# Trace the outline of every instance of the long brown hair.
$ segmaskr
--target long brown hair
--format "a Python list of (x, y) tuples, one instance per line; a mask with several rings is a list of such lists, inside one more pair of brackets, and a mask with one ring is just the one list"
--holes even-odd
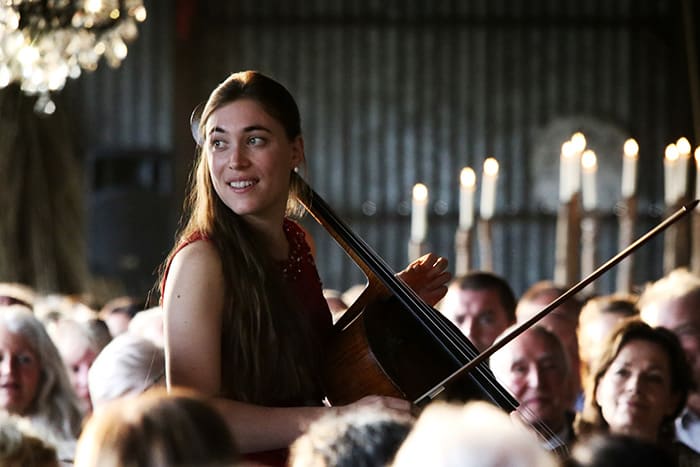
[[(198, 144), (196, 164), (192, 173), (185, 214), (188, 220), (179, 233), (175, 248), (170, 253), (161, 274), (167, 274), (167, 266), (177, 251), (178, 246), (196, 236), (203, 237), (210, 241), (219, 253), (225, 284), (225, 296), (221, 340), (222, 370), (222, 395), (246, 402), (269, 404), (297, 404), (309, 401), (319, 395), (317, 378), (315, 342), (295, 300), (286, 293), (281, 272), (259, 239), (244, 220), (223, 203), (215, 191), (211, 178), (205, 149), (202, 144)], [(281, 84), (257, 71), (233, 73), (212, 92), (200, 116), (194, 116), (198, 123), (196, 139), (203, 142), (206, 122), (213, 112), (224, 105), (243, 98), (255, 100), (271, 116), (281, 123), (289, 140), (302, 136), (299, 112), (293, 97)], [(298, 213), (301, 209), (296, 200), (299, 188), (290, 172), (290, 195), (287, 206), (287, 215)]]

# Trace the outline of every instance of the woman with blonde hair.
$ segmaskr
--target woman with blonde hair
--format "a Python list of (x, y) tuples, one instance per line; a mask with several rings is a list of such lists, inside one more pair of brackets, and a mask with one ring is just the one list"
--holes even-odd
[(80, 431), (82, 416), (77, 397), (71, 386), (64, 364), (56, 348), (41, 322), (34, 316), (30, 310), (22, 306), (13, 305), (0, 307), (0, 408), (29, 420), (39, 436), (46, 441), (56, 446), (60, 459), (71, 459), (75, 441)]

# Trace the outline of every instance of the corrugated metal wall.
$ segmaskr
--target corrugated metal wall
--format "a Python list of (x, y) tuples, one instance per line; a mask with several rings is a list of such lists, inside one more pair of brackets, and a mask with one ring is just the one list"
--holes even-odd
[[(509, 279), (518, 293), (538, 279), (551, 278), (554, 261), (554, 212), (547, 194), (557, 198), (552, 175), (562, 140), (543, 140), (556, 123), (592, 120), (638, 138), (640, 145), (640, 231), (660, 218), (662, 190), (661, 167), (664, 146), (688, 131), (690, 123), (681, 34), (675, 3), (670, 1), (398, 1), (195, 1), (191, 40), (197, 53), (181, 67), (194, 69), (199, 77), (191, 94), (204, 101), (209, 90), (232, 70), (257, 69), (282, 80), (298, 99), (304, 121), (310, 181), (317, 191), (396, 269), (406, 264), (411, 186), (419, 180), (429, 186), (431, 199), (429, 238), (433, 250), (452, 259), (457, 216), (458, 172), (465, 164), (479, 168), (487, 155), (496, 157), (501, 165), (494, 230), (494, 271)], [(171, 92), (178, 77), (173, 75), (173, 13), (160, 3), (150, 2), (149, 19), (123, 68), (98, 75), (82, 84), (80, 104), (91, 145), (152, 145), (170, 149), (172, 127), (185, 121), (186, 115), (171, 114)], [(331, 239), (314, 227), (320, 270), (327, 286), (344, 289), (362, 277), (347, 261), (341, 261)], [(636, 255), (636, 278), (639, 283), (661, 274), (661, 249), (658, 241)], [(609, 208), (601, 234), (600, 259), (613, 255), (617, 245), (615, 219)], [(612, 274), (601, 280), (601, 291), (613, 290)], [(536, 149), (549, 151), (545, 159), (533, 157)], [(535, 188), (552, 185), (542, 199)]]

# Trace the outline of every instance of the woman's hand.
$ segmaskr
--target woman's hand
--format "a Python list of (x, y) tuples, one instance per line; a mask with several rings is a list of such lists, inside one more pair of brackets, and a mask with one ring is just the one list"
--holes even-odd
[(371, 395), (372, 396), (366, 396), (355, 402), (344, 406), (335, 407), (340, 414), (347, 410), (352, 411), (362, 407), (368, 407), (375, 408), (378, 410), (388, 410), (412, 415), (413, 407), (409, 401), (395, 397)]
[(436, 255), (432, 253), (428, 253), (409, 264), (407, 268), (397, 274), (397, 277), (401, 279), (405, 282), (430, 306), (434, 306), (446, 293), (448, 284), (451, 278), (450, 272), (446, 270), (448, 263), (447, 259)]

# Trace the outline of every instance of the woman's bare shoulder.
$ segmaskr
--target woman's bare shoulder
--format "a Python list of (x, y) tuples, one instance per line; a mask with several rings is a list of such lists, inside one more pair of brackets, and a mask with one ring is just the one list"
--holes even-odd
[(223, 276), (220, 257), (215, 247), (210, 241), (198, 240), (187, 245), (178, 251), (173, 258), (166, 283), (164, 302), (166, 312), (178, 303), (187, 304), (190, 312), (201, 307), (195, 305), (201, 303), (211, 305), (212, 300), (218, 302), (223, 295)]

